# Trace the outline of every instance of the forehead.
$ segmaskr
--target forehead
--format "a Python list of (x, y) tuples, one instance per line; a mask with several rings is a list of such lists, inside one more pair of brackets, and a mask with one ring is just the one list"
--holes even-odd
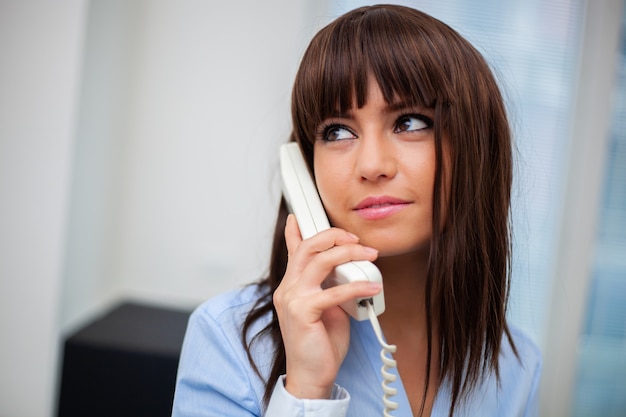
[[(356, 77), (338, 85), (323, 89), (324, 92), (318, 101), (321, 105), (317, 114), (320, 121), (334, 114), (348, 114), (354, 110), (362, 108), (366, 105), (375, 105), (381, 111), (391, 113), (409, 107), (430, 108), (434, 107), (434, 100), (427, 102), (419, 94), (415, 94), (415, 90), (389, 84), (383, 80), (378, 80), (373, 73), (366, 73), (364, 79)], [(322, 82), (322, 84), (336, 84), (336, 78), (332, 81)]]
[(425, 111), (430, 110), (421, 105), (416, 105), (395, 93), (389, 102), (382, 91), (379, 84), (374, 77), (370, 75), (368, 78), (366, 99), (359, 107), (357, 97), (353, 94), (353, 98), (350, 107), (346, 109), (342, 109), (339, 105), (331, 116), (338, 116), (342, 117), (346, 116), (350, 116), (357, 110), (367, 106), (376, 111), (383, 113), (391, 114), (396, 113), (407, 108), (414, 108), (418, 107)]

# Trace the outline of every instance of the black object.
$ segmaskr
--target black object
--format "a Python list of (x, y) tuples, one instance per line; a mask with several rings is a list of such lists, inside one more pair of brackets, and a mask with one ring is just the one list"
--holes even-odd
[(58, 417), (88, 416), (95, 417), (103, 416), (112, 417), (134, 416), (170, 417), (171, 413), (177, 368), (183, 339), (190, 312), (147, 306), (131, 303), (124, 303), (92, 322), (69, 337), (65, 340), (58, 413)]

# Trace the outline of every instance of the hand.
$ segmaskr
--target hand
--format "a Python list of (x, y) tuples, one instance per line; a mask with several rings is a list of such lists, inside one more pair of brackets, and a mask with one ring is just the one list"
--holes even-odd
[(286, 390), (298, 398), (329, 398), (340, 366), (347, 353), (349, 345), (349, 317), (338, 305), (358, 297), (370, 297), (381, 291), (381, 285), (364, 281), (345, 284), (322, 290), (321, 284), (335, 266), (352, 260), (365, 260), (374, 261), (379, 253), (374, 249), (358, 244), (358, 237), (342, 229), (332, 228), (324, 231), (306, 240), (302, 240), (294, 215), (289, 215), (285, 229), (285, 236), (289, 258), (286, 272), (281, 283), (275, 292), (273, 298), (278, 317), (286, 352)]

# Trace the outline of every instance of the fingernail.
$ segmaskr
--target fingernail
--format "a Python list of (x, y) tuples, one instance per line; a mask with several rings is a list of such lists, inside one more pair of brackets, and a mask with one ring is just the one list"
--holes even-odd
[(371, 254), (378, 254), (378, 250), (374, 248), (370, 247), (364, 247), (365, 251)]
[(349, 236), (353, 239), (358, 241), (359, 239), (360, 238), (356, 235), (350, 232), (347, 232)]

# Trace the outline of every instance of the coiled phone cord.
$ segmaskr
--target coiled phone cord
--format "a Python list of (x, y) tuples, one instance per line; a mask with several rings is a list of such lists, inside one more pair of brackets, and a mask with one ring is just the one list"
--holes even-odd
[(383, 365), (381, 369), (381, 374), (383, 379), (382, 384), (383, 394), (383, 403), (385, 407), (383, 411), (384, 417), (394, 417), (389, 413), (398, 408), (398, 403), (390, 400), (389, 398), (397, 394), (397, 389), (388, 385), (397, 379), (396, 375), (389, 372), (389, 369), (394, 369), (398, 365), (392, 355), (396, 350), (396, 346), (387, 344), (382, 337), (382, 331), (373, 307), (371, 300), (370, 302), (365, 302), (368, 316), (379, 343), (382, 348), (380, 355)]

